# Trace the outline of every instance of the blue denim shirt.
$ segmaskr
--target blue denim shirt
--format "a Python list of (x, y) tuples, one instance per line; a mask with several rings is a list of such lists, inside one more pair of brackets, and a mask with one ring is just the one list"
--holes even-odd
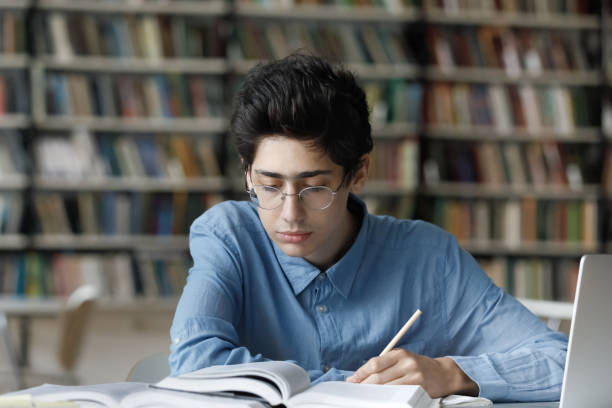
[(173, 375), (213, 365), (232, 364), (269, 359), (294, 361), (308, 371), (312, 381), (344, 380), (369, 359), (379, 353), (418, 307), (424, 312), (396, 346), (431, 357), (449, 356), (478, 384), (481, 396), (496, 400), (559, 400), (567, 347), (567, 336), (551, 330), (513, 298), (494, 285), (471, 256), (459, 247), (454, 237), (429, 223), (368, 214), (363, 202), (351, 195), (363, 212), (360, 230), (352, 246), (340, 260), (326, 271), (321, 271), (303, 259), (287, 256), (268, 237), (258, 217), (256, 207), (248, 202), (224, 202), (208, 210), (191, 225), (190, 250), (194, 263), (176, 310), (171, 330), (170, 366)]

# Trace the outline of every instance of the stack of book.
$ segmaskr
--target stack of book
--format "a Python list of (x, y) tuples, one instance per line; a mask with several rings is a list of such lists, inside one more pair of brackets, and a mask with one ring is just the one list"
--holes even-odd
[(121, 75), (62, 73), (48, 73), (46, 80), (46, 108), (49, 115), (118, 117), (125, 118), (152, 117), (174, 118), (185, 117), (222, 117), (224, 113), (223, 106), (224, 97), (222, 84), (218, 78), (195, 75), (182, 75), (173, 73), (149, 75)]
[(102, 56), (120, 58), (159, 60), (177, 58), (210, 58), (223, 57), (225, 47), (220, 22), (194, 19), (181, 16), (144, 14), (130, 15), (97, 14), (87, 13), (66, 13), (51, 11), (40, 14), (35, 34), (39, 54), (52, 56), (60, 60), (68, 60), (81, 56)]
[(520, 199), (506, 200), (496, 200), (439, 198), (433, 199), (433, 206), (427, 218), (456, 236), (460, 243), (473, 252), (485, 251), (491, 253), (497, 251), (520, 250), (546, 253), (548, 249), (556, 249), (556, 253), (563, 253), (564, 249), (578, 253), (582, 251), (595, 251), (598, 246), (598, 212), (596, 199), (575, 200), (549, 200), (524, 197)]
[(97, 288), (99, 295), (103, 298), (128, 301), (138, 297), (178, 296), (184, 285), (190, 262), (187, 256), (175, 256), (154, 258), (148, 255), (133, 257), (126, 253), (97, 254), (89, 253), (75, 254), (59, 253), (48, 255), (29, 252), (21, 255), (0, 258), (0, 294), (22, 296), (36, 298), (54, 296), (66, 297), (82, 284), (90, 284)]
[(555, 300), (567, 302), (572, 302), (575, 296), (579, 265), (574, 259), (561, 259), (557, 260), (529, 258), (514, 258), (494, 257), (492, 258), (478, 258), (479, 263), (485, 271), (497, 285), (516, 297), (543, 300)]
[(159, 180), (183, 180), (191, 178), (212, 178), (222, 176), (213, 138), (176, 134), (170, 136), (161, 134), (95, 134), (82, 130), (73, 132), (68, 138), (62, 135), (48, 135), (37, 138), (33, 147), (37, 180), (64, 181), (70, 182), (76, 180), (89, 181), (93, 184), (109, 178), (127, 179), (132, 178), (149, 178)]

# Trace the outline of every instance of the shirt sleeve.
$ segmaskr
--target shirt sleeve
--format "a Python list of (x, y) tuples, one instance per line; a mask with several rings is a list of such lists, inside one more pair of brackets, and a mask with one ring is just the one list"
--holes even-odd
[(189, 272), (187, 281), (177, 306), (170, 332), (171, 341), (169, 362), (172, 376), (213, 365), (232, 364), (263, 360), (262, 355), (253, 355), (244, 347), (240, 347), (236, 327), (241, 317), (242, 303), (242, 277), (235, 249), (230, 242), (224, 241), (222, 237), (216, 235), (206, 224), (196, 220), (190, 230), (190, 251), (194, 264)]
[(447, 290), (443, 300), (447, 316), (449, 349), (454, 355), (450, 356), (467, 375), (478, 384), (481, 396), (497, 401), (544, 401), (559, 400), (567, 349), (567, 338), (564, 334), (550, 330), (542, 321), (506, 292), (492, 283), (471, 255), (458, 247), (453, 239), (447, 255), (443, 286)]

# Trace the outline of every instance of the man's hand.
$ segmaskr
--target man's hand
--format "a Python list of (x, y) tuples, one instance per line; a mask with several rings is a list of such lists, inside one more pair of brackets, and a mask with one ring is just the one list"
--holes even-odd
[(459, 394), (477, 396), (479, 391), (477, 384), (470, 379), (457, 365), (453, 360), (447, 357), (432, 358), (412, 353), (398, 347), (381, 356), (372, 358), (345, 381), (356, 383), (371, 384), (384, 384), (399, 385), (404, 384), (421, 385), (432, 398), (443, 397), (452, 394)]

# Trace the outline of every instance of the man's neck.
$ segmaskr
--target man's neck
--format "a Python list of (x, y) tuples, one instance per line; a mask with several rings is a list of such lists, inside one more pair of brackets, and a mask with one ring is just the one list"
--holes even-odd
[(341, 237), (338, 237), (340, 242), (345, 243), (337, 250), (336, 254), (330, 262), (318, 265), (317, 264), (313, 264), (322, 271), (325, 271), (339, 261), (349, 250), (352, 246), (359, 232), (363, 218), (363, 209), (349, 198), (347, 205), (347, 211), (345, 214), (346, 219), (345, 223), (346, 227)]

